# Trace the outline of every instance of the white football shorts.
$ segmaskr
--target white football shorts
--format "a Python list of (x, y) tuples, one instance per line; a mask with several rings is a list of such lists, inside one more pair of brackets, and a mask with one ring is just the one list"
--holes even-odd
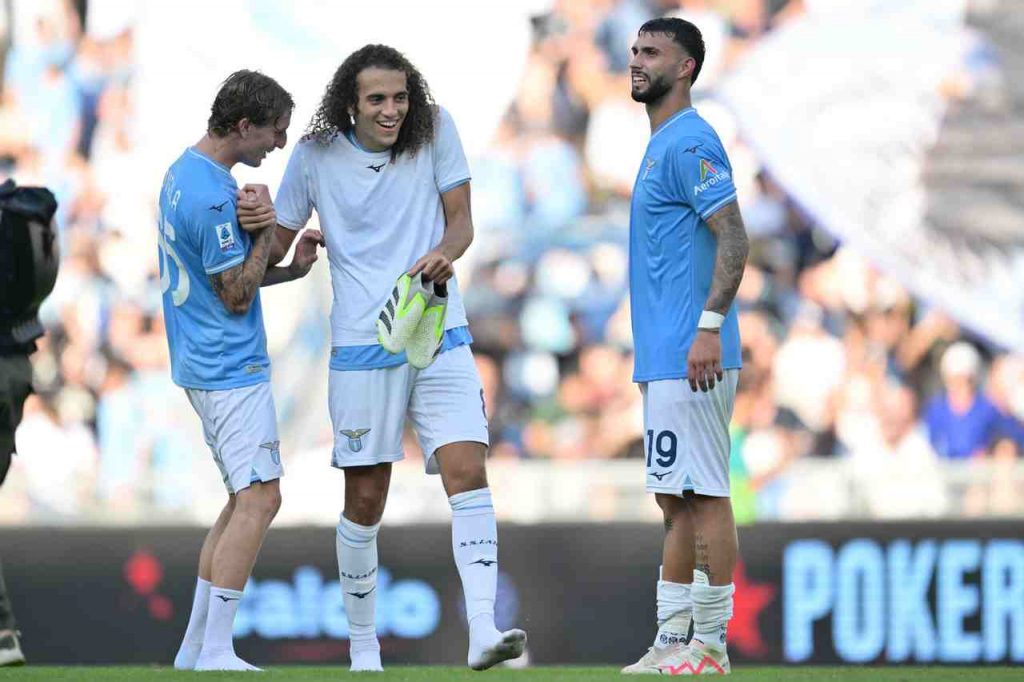
[(407, 365), (378, 369), (345, 371), (330, 370), (329, 382), (329, 407), (334, 431), (333, 466), (343, 468), (403, 460), (402, 438), (406, 417), (410, 418), (424, 454), (426, 472), (433, 475), (439, 472), (435, 454), (440, 447), (451, 443), (467, 441), (489, 445), (488, 429), (481, 383), (469, 345), (463, 345), (442, 353), (423, 371)]
[(715, 497), (730, 496), (729, 473), (730, 446), (729, 425), (732, 414), (739, 374), (739, 369), (724, 370), (724, 379), (707, 392), (693, 392), (686, 379), (659, 380), (639, 384), (643, 399), (646, 464), (646, 488), (647, 492), (680, 495), (685, 491)]
[(219, 390), (186, 389), (187, 396), (202, 421), (204, 437), (212, 452), (229, 494), (234, 494), (256, 482), (266, 482), (278, 479), (283, 475), (278, 439), (275, 408), (269, 382), (263, 382), (247, 387)]

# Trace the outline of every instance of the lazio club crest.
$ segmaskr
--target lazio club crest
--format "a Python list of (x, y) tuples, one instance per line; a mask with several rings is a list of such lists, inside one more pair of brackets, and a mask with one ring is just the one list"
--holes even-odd
[(349, 440), (349, 447), (352, 452), (358, 452), (362, 450), (363, 445), (361, 439), (365, 435), (372, 429), (366, 428), (353, 430), (345, 429), (340, 430), (340, 434), (347, 436)]
[(280, 465), (280, 448), (279, 450), (280, 441), (272, 441), (260, 445), (260, 448), (266, 449), (270, 451), (270, 455), (272, 460), (275, 465)]

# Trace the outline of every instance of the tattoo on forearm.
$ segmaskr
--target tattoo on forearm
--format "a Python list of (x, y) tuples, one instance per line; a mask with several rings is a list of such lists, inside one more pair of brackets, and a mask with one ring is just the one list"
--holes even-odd
[(666, 533), (670, 533), (673, 528), (673, 517), (664, 517), (664, 525)]
[(717, 251), (711, 288), (705, 308), (725, 315), (731, 305), (740, 285), (749, 249), (749, 244), (738, 205), (734, 201), (716, 213), (709, 219), (708, 224), (717, 237)]
[(265, 231), (254, 239), (252, 249), (243, 263), (226, 271), (208, 276), (214, 291), (230, 312), (239, 313), (246, 311), (252, 302), (265, 275), (269, 258), (271, 241)]
[(695, 537), (696, 559), (696, 569), (707, 575), (709, 582), (713, 578), (710, 566), (709, 546), (701, 533), (697, 532)]

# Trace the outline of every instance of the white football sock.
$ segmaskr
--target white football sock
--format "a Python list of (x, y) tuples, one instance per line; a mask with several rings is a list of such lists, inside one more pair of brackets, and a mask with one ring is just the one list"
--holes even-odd
[(663, 648), (673, 644), (682, 643), (687, 643), (693, 614), (693, 604), (691, 596), (691, 585), (659, 580), (657, 586), (657, 615), (659, 627), (654, 643), (655, 648)]
[(354, 523), (342, 515), (337, 526), (336, 547), (344, 604), (349, 625), (351, 670), (381, 670), (380, 649), (376, 631), (375, 616), (377, 592), (378, 557), (376, 541), (379, 525), (365, 526)]
[(496, 592), (498, 568), (496, 521), (489, 489), (483, 488), (453, 495), (449, 499), (452, 510), (452, 542), (454, 559), (462, 582), (470, 634), (470, 662), (482, 651), (494, 645), (502, 637), (494, 623), (494, 605)]
[(189, 620), (184, 637), (174, 661), (174, 668), (180, 670), (193, 670), (202, 648), (208, 612), (210, 590), (211, 586), (210, 582), (198, 577)]
[(727, 625), (733, 614), (733, 603), (734, 585), (710, 586), (707, 575), (695, 569), (692, 589), (694, 628), (694, 638), (707, 646), (718, 649), (725, 649), (726, 645)]
[(234, 654), (232, 632), (234, 618), (243, 592), (211, 585), (208, 606), (207, 620), (203, 642), (203, 654), (201, 658), (227, 653)]

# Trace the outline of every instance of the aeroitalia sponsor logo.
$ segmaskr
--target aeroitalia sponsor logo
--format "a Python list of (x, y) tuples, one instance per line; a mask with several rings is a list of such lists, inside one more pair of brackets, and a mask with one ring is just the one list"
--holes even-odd
[(728, 170), (722, 169), (717, 169), (712, 163), (705, 159), (700, 159), (700, 183), (694, 186), (694, 194), (697, 195), (719, 183), (730, 179), (731, 175)]
[(702, 183), (705, 181), (708, 175), (716, 175), (718, 172), (710, 162), (705, 159), (700, 159), (700, 178)]

